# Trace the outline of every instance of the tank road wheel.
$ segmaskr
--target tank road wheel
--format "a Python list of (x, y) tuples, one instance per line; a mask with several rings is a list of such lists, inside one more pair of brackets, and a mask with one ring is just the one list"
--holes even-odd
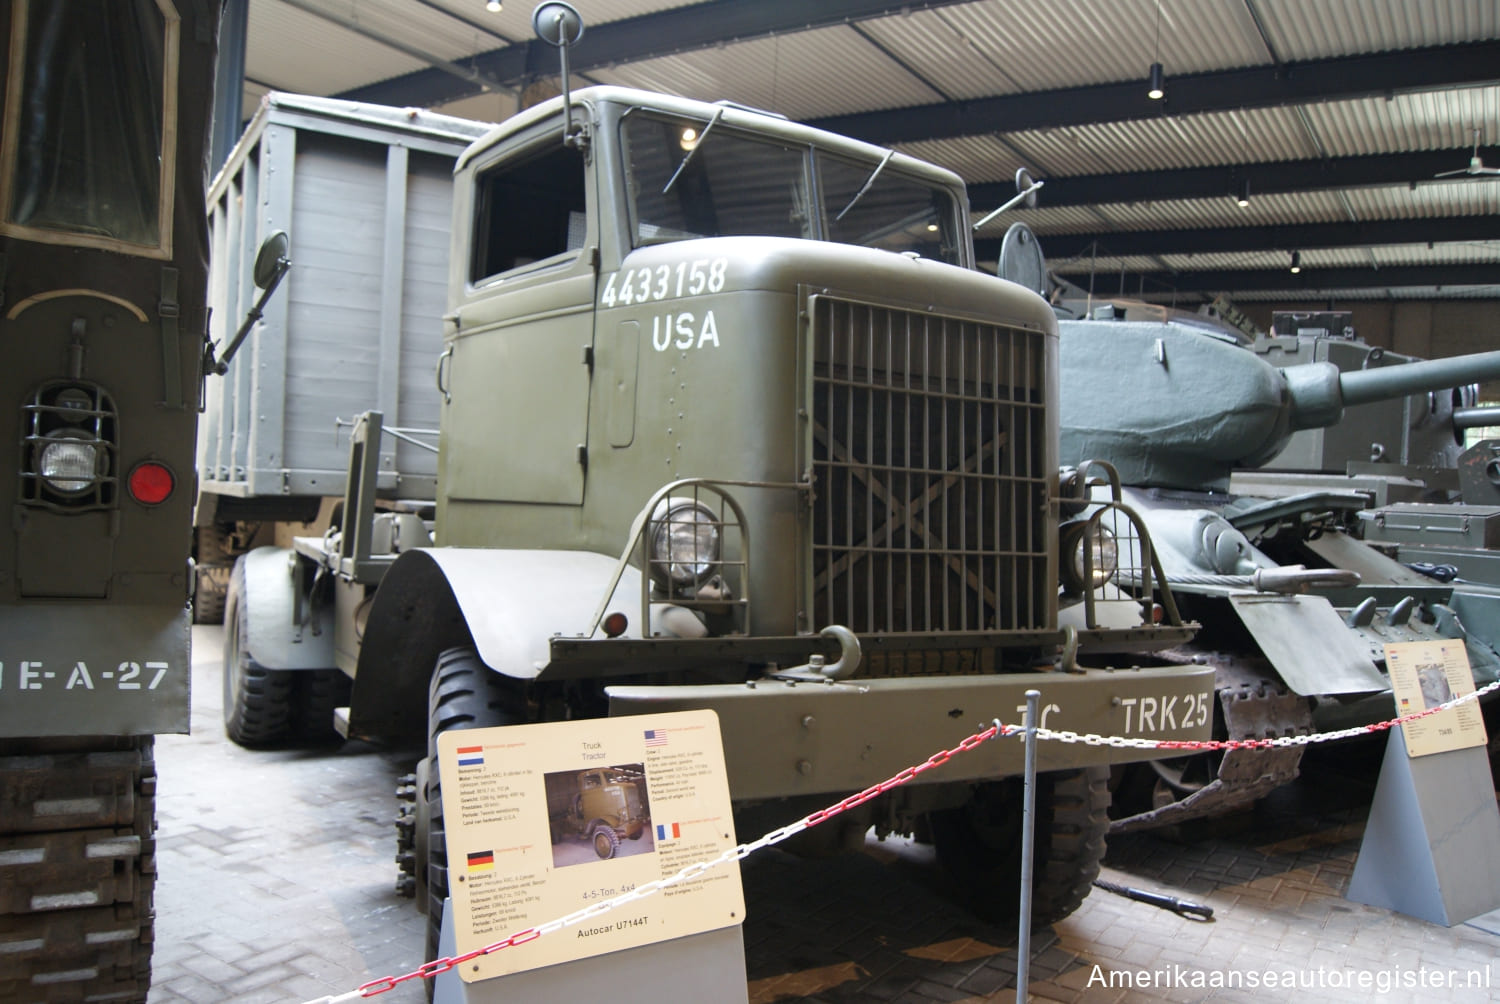
[[(426, 960), (437, 959), (444, 903), (450, 892), (437, 747), (438, 736), (445, 732), (520, 723), (526, 721), (524, 697), (518, 683), (485, 666), (471, 646), (448, 649), (439, 655), (429, 688), (428, 775), (426, 797), (417, 792), (418, 824), (417, 847), (423, 846), (425, 829), (427, 916), (428, 920)], [(430, 997), (431, 981), (427, 981)]]
[(2, 740), (0, 748), (0, 849), (0, 946), (0, 1001), (146, 1000), (150, 983), (155, 873), (155, 781), (153, 736)]
[(614, 829), (604, 824), (599, 824), (594, 829), (592, 837), (593, 847), (598, 857), (602, 859), (609, 859), (613, 857), (618, 849), (620, 841)]
[[(1037, 775), (1032, 912), (1032, 928), (1050, 925), (1072, 913), (1088, 894), (1104, 855), (1109, 798), (1107, 768), (1088, 768), (1044, 773)], [(1018, 777), (976, 785), (971, 800), (963, 806), (932, 813), (929, 818), (937, 854), (974, 913), (991, 922), (1015, 926), (1019, 907), (1023, 781)]]
[(226, 614), (223, 666), (223, 712), (226, 735), (234, 742), (247, 748), (261, 748), (277, 745), (289, 739), (292, 728), (292, 692), (295, 681), (293, 672), (266, 669), (254, 663), (248, 652), (248, 624), (243, 614), (244, 590), (244, 562), (236, 562)]

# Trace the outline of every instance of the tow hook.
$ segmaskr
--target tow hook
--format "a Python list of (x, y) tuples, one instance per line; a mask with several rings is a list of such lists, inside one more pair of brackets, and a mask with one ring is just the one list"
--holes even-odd
[(824, 656), (820, 654), (811, 655), (807, 664), (779, 670), (768, 675), (774, 679), (801, 682), (833, 683), (853, 676), (861, 664), (862, 654), (858, 639), (848, 628), (838, 625), (829, 625), (820, 630), (820, 636), (836, 638), (841, 646), (840, 658), (832, 664), (827, 664)]

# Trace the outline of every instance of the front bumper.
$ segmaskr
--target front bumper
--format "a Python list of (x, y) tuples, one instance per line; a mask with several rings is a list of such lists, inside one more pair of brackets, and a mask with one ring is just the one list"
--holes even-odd
[[(1214, 673), (1211, 667), (1161, 668), (855, 680), (824, 684), (762, 680), (749, 683), (695, 686), (608, 686), (611, 716), (642, 715), (698, 709), (713, 709), (719, 718), (731, 794), (736, 801), (863, 790), (988, 727), (997, 718), (1004, 724), (1022, 724), (1027, 689), (1040, 690), (1041, 725), (1053, 730), (1135, 738), (1196, 741), (1210, 738), (1214, 695)], [(1024, 746), (1018, 739), (1006, 737), (985, 743), (918, 777), (919, 782), (980, 780), (1018, 774), (1023, 770)], [(1037, 769), (1044, 771), (1182, 755), (1180, 751), (1161, 751), (1045, 741), (1038, 744)]]

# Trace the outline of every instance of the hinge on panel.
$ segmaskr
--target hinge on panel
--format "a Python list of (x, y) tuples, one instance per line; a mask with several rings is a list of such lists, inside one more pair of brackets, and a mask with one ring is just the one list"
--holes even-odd
[(591, 375), (594, 367), (594, 348), (590, 345), (583, 346), (582, 359), (583, 364), (589, 371)]
[(588, 464), (588, 451), (587, 446), (580, 443), (577, 447), (577, 458), (579, 465), (586, 469)]

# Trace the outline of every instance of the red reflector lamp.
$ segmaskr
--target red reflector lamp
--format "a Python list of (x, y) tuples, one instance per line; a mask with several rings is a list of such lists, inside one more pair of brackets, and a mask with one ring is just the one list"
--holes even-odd
[(128, 479), (128, 490), (134, 500), (144, 505), (152, 506), (161, 504), (170, 497), (175, 487), (175, 477), (165, 465), (152, 461), (139, 463), (130, 473)]
[(614, 638), (621, 636), (626, 630), (628, 626), (628, 620), (625, 614), (617, 611), (611, 613), (605, 618), (602, 626), (607, 637)]

